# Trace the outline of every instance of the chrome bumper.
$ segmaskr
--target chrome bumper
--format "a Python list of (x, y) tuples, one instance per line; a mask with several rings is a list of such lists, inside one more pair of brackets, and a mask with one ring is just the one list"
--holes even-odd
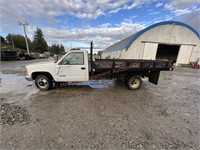
[(33, 81), (33, 79), (29, 76), (25, 76), (25, 79), (28, 81)]

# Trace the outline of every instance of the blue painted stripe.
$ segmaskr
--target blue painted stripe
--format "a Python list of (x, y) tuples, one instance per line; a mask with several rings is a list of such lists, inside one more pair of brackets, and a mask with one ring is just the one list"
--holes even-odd
[(128, 49), (135, 40), (144, 33), (151, 29), (156, 27), (159, 26), (164, 25), (168, 25), (170, 24), (182, 26), (187, 28), (194, 32), (199, 39), (200, 39), (200, 34), (192, 27), (184, 23), (175, 21), (164, 21), (166, 22), (161, 22), (150, 26), (146, 28), (141, 31), (129, 41), (127, 45), (125, 45), (125, 48)]

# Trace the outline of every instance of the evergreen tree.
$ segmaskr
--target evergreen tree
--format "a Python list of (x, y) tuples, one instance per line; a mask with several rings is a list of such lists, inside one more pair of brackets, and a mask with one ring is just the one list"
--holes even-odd
[(8, 44), (11, 44), (12, 43), (11, 38), (11, 34), (10, 33), (6, 36), (6, 40)]
[(43, 53), (45, 51), (47, 51), (48, 47), (47, 43), (44, 38), (44, 36), (41, 29), (39, 28), (38, 27), (34, 33), (33, 42), (34, 51), (36, 52)]
[(5, 38), (1, 36), (0, 35), (1, 39), (1, 43), (4, 44), (6, 43)]
[(55, 44), (55, 52), (56, 54), (60, 54), (60, 50), (59, 45), (58, 43), (56, 46)]
[(57, 44), (56, 46), (56, 44), (52, 44), (52, 45), (48, 47), (48, 49), (51, 55), (56, 54), (64, 54), (65, 52), (64, 46), (61, 44), (62, 45)]
[(60, 53), (65, 53), (65, 49), (63, 45), (61, 43), (60, 48)]

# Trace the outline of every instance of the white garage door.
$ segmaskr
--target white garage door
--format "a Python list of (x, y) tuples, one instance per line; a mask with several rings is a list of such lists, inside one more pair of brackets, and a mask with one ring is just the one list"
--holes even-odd
[(194, 47), (195, 46), (187, 45), (181, 45), (178, 56), (176, 63), (179, 64), (189, 64), (190, 59), (192, 52), (192, 51)]
[(144, 51), (143, 55), (143, 59), (146, 59), (155, 60), (157, 51), (158, 44), (156, 43), (145, 43)]

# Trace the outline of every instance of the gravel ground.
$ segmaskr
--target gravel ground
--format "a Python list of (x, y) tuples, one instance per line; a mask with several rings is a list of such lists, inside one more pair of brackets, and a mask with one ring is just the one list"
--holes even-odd
[(5, 103), (1, 105), (1, 124), (4, 125), (13, 125), (17, 123), (22, 124), (27, 124), (30, 120), (29, 115), (26, 109), (20, 106), (13, 106), (9, 104)]
[(23, 66), (34, 61), (2, 62), (1, 89), (1, 98), (0, 102), (1, 106), (1, 139), (0, 148), (3, 149), (111, 149), (162, 150), (200, 150), (200, 133), (199, 129), (200, 125), (200, 70), (196, 69), (179, 67), (173, 71), (161, 72), (159, 83), (157, 86), (150, 83), (149, 84), (145, 78), (141, 89), (136, 91), (131, 91), (127, 89), (121, 81), (100, 81), (91, 83), (81, 84), (55, 89), (45, 92), (38, 91), (32, 83), (27, 81), (23, 78)]

